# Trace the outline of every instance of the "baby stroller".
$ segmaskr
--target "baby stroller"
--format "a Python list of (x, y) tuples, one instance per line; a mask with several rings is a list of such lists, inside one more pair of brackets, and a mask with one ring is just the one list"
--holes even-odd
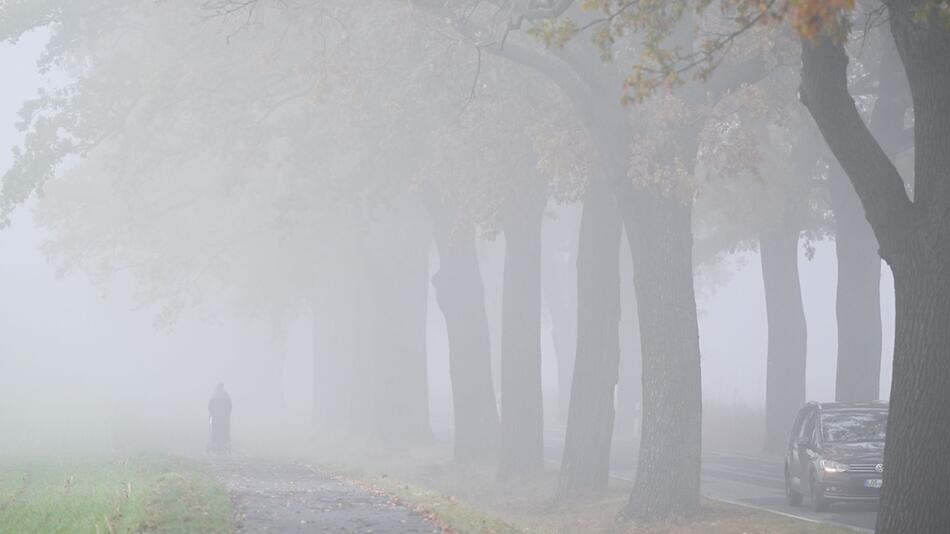
[(231, 455), (231, 447), (229, 427), (229, 421), (225, 418), (218, 418), (221, 420), (216, 422), (214, 416), (209, 416), (209, 443), (207, 447), (207, 452), (213, 454), (218, 454)]
[(208, 404), (209, 420), (209, 444), (207, 449), (209, 453), (226, 454), (230, 454), (231, 450), (230, 429), (230, 419), (232, 407), (230, 397), (224, 389), (224, 385), (219, 382), (211, 399)]

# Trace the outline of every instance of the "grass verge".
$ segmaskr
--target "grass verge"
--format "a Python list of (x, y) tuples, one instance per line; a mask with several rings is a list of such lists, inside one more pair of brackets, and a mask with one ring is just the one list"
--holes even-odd
[(153, 456), (135, 456), (122, 459), (82, 458), (0, 458), (0, 532), (37, 533), (94, 533), (151, 532), (163, 534), (184, 533), (222, 533), (230, 531), (230, 502), (224, 490), (205, 469), (193, 462), (177, 458)]
[(521, 527), (485, 510), (474, 503), (458, 498), (457, 496), (401, 479), (394, 478), (385, 473), (368, 471), (347, 465), (334, 464), (321, 466), (322, 470), (340, 479), (355, 485), (366, 491), (380, 495), (385, 495), (398, 503), (408, 507), (440, 527), (446, 532), (456, 533), (470, 533), (514, 534), (525, 532)]

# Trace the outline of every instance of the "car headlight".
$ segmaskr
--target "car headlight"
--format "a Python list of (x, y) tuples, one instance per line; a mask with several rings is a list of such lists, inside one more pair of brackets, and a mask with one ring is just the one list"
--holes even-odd
[(833, 461), (829, 460), (821, 460), (820, 464), (823, 470), (827, 473), (840, 473), (848, 471), (849, 467), (848, 465)]

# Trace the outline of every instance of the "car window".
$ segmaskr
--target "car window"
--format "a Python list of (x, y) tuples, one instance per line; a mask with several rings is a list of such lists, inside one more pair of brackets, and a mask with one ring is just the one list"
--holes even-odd
[(814, 431), (815, 421), (815, 413), (813, 410), (809, 410), (806, 415), (806, 418), (799, 432), (798, 439), (810, 439)]
[(789, 442), (792, 442), (796, 440), (801, 430), (801, 429), (806, 411), (803, 407), (803, 409), (799, 411), (797, 415), (789, 436)]
[(873, 411), (840, 411), (826, 412), (821, 415), (821, 435), (822, 441), (830, 443), (854, 443), (883, 442), (885, 438), (887, 419), (887, 412), (877, 410)]

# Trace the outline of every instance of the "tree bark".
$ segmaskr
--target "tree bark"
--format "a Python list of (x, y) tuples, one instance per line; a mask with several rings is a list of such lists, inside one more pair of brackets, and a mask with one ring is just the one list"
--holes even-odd
[(950, 508), (947, 501), (947, 483), (950, 471), (947, 445), (950, 441), (950, 423), (947, 418), (947, 409), (950, 405), (950, 333), (946, 321), (950, 314), (950, 278), (946, 259), (941, 260), (943, 268), (935, 268), (937, 258), (923, 250), (913, 257), (894, 265), (896, 305), (895, 350), (884, 463), (885, 473), (876, 531), (885, 534), (913, 532), (930, 533), (945, 532), (950, 524)]
[(567, 500), (605, 491), (607, 487), (611, 444), (614, 420), (614, 394), (618, 376), (620, 303), (619, 258), (621, 223), (614, 196), (607, 184), (596, 184), (585, 198), (581, 222), (577, 261), (578, 321), (577, 346), (566, 437), (557, 491), (557, 498)]
[(830, 179), (831, 197), (835, 220), (835, 243), (837, 262), (836, 314), (838, 333), (837, 366), (835, 395), (838, 402), (877, 400), (880, 396), (880, 373), (882, 349), (882, 328), (880, 298), (881, 261), (876, 240), (855, 192), (847, 177), (837, 164), (833, 164)]
[(439, 255), (439, 270), (432, 278), (439, 306), (445, 318), (449, 342), (450, 372), (453, 394), (454, 426), (455, 434), (454, 455), (455, 461), (491, 461), (496, 458), (499, 422), (492, 377), (489, 332), (484, 300), (484, 291), (477, 254), (474, 228), (468, 224), (459, 224), (454, 211), (441, 200), (428, 195), (425, 200), (431, 217)]
[(950, 441), (950, 423), (945, 414), (950, 402), (950, 333), (946, 323), (950, 313), (950, 119), (950, 99), (946, 98), (950, 79), (950, 33), (935, 20), (915, 22), (914, 5), (909, 2), (888, 3), (891, 30), (901, 56), (913, 98), (915, 151), (914, 202), (908, 198), (900, 175), (862, 121), (847, 90), (847, 56), (842, 47), (826, 39), (818, 43), (803, 41), (802, 98), (832, 151), (854, 185), (881, 248), (881, 257), (891, 265), (895, 281), (896, 315), (894, 362), (884, 463), (884, 481), (876, 528), (878, 534), (913, 532), (944, 532), (950, 523), (950, 509), (946, 501), (946, 481), (950, 479), (947, 445)]
[(701, 419), (702, 404), (699, 338), (693, 279), (691, 215), (692, 202), (670, 197), (647, 189), (626, 187), (621, 211), (634, 261), (634, 279), (637, 292), (642, 352), (643, 413), (637, 473), (630, 499), (622, 513), (625, 517), (646, 520), (689, 515), (698, 512), (700, 505)]
[(805, 381), (807, 342), (807, 330), (802, 301), (798, 264), (798, 253), (799, 229), (792, 227), (778, 227), (760, 233), (760, 247), (767, 316), (768, 336), (766, 390), (766, 419), (765, 450), (772, 453), (781, 453), (785, 451), (787, 436), (797, 412), (806, 402)]
[(505, 256), (503, 291), (501, 367), (501, 441), (498, 476), (502, 479), (537, 474), (543, 470), (543, 415), (541, 373), (541, 221), (546, 201), (544, 188), (532, 188), (509, 203), (504, 216)]

